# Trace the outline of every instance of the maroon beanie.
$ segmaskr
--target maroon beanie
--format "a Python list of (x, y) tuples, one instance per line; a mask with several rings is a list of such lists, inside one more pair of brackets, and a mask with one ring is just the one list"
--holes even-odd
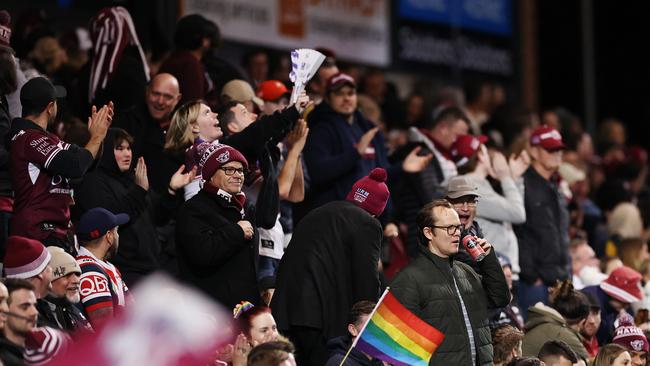
[(620, 345), (631, 351), (642, 352), (648, 352), (650, 348), (649, 347), (648, 341), (643, 331), (634, 324), (634, 320), (629, 314), (625, 313), (618, 318), (615, 323), (616, 329), (615, 327), (614, 336), (612, 342)]
[(390, 195), (389, 191), (385, 183), (387, 178), (387, 174), (385, 170), (381, 168), (376, 168), (371, 171), (369, 175), (358, 180), (353, 186), (345, 199), (351, 202), (362, 208), (371, 214), (377, 216), (381, 215), (384, 210)]
[(197, 148), (202, 152), (199, 164), (201, 171), (202, 180), (209, 181), (220, 167), (232, 161), (237, 161), (243, 164), (244, 169), (248, 169), (248, 164), (246, 158), (237, 150), (227, 145), (216, 143), (208, 143), (207, 142), (200, 144)]
[(51, 255), (47, 249), (39, 241), (19, 236), (11, 236), (7, 239), (4, 260), (4, 273), (7, 278), (12, 278), (27, 279), (35, 276), (41, 273), (49, 263), (51, 259)]

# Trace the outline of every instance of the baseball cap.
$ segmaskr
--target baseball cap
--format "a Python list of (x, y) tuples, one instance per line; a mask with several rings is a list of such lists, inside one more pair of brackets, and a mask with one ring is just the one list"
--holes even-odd
[(115, 214), (101, 207), (97, 207), (89, 210), (82, 215), (77, 226), (77, 236), (81, 242), (87, 242), (101, 237), (114, 228), (118, 226), (126, 224), (130, 219), (128, 214), (121, 213), (119, 214)]
[(469, 135), (459, 135), (456, 139), (452, 145), (450, 153), (451, 153), (453, 159), (457, 166), (461, 166), (467, 163), (471, 157), (476, 154), (481, 144), (483, 144), (488, 141), (488, 137), (484, 135), (477, 136)]
[(530, 144), (533, 146), (540, 146), (547, 150), (556, 150), (563, 149), (566, 147), (562, 141), (562, 137), (560, 133), (555, 129), (547, 125), (543, 125), (534, 130), (530, 138)]
[(283, 96), (289, 92), (286, 86), (281, 82), (277, 80), (267, 80), (259, 84), (257, 91), (257, 96), (264, 101), (269, 102), (275, 102), (279, 100)]
[(250, 84), (244, 80), (236, 79), (230, 81), (224, 85), (221, 92), (221, 96), (227, 96), (233, 101), (243, 103), (243, 102), (252, 101), (256, 104), (261, 108), (264, 105), (263, 100), (256, 96)]
[(21, 89), (20, 94), (20, 100), (23, 107), (25, 109), (41, 111), (51, 102), (59, 98), (64, 98), (67, 94), (66, 90), (63, 86), (54, 85), (47, 79), (43, 77), (35, 77), (26, 82)]
[(346, 85), (350, 86), (356, 89), (356, 83), (353, 77), (347, 74), (339, 72), (339, 73), (335, 74), (331, 76), (327, 83), (327, 92), (335, 91), (341, 88)]
[(53, 271), (53, 281), (66, 276), (71, 273), (76, 273), (80, 275), (82, 272), (79, 265), (76, 261), (74, 257), (64, 251), (62, 248), (58, 247), (51, 246), (47, 248), (51, 256), (50, 265)]
[(478, 188), (475, 184), (471, 183), (467, 178), (461, 176), (457, 176), (450, 179), (448, 185), (447, 193), (446, 198), (454, 199), (469, 195), (480, 197), (480, 194), (477, 192)]

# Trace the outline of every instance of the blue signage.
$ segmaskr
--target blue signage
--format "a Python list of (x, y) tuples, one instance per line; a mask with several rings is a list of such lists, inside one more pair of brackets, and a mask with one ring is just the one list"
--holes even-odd
[(467, 29), (507, 36), (512, 35), (512, 0), (399, 0), (398, 15), (403, 18), (427, 22), (440, 23)]

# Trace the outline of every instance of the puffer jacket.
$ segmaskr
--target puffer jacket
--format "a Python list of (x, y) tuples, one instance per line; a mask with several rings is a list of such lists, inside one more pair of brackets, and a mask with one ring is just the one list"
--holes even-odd
[[(452, 258), (442, 258), (432, 253), (426, 248), (420, 246), (420, 255), (397, 275), (391, 285), (391, 290), (396, 298), (408, 309), (417, 316), (443, 333), (446, 336), (430, 359), (429, 365), (493, 365), (493, 350), (488, 318), (488, 308), (506, 307), (510, 300), (510, 293), (501, 267), (493, 250), (478, 264), (482, 275), (478, 275), (471, 267)], [(468, 313), (476, 347), (477, 359), (471, 360), (470, 343), (458, 293), (454, 285), (455, 280)]]
[(537, 356), (541, 348), (547, 341), (556, 340), (564, 341), (579, 357), (585, 360), (589, 359), (588, 353), (583, 345), (579, 334), (568, 326), (564, 318), (556, 310), (541, 303), (538, 303), (528, 309), (528, 320), (525, 325), (525, 334), (522, 345), (523, 356)]

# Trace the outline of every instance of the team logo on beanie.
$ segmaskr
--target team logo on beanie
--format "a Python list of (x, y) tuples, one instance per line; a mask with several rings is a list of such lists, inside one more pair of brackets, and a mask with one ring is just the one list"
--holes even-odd
[(361, 188), (357, 188), (356, 192), (354, 194), (354, 198), (353, 196), (354, 201), (361, 203), (365, 202), (366, 200), (369, 196), (369, 192)]
[(630, 342), (630, 346), (636, 351), (642, 351), (644, 350), (645, 342), (646, 341), (640, 340), (635, 340)]
[(229, 151), (225, 151), (216, 158), (216, 160), (220, 163), (224, 164), (224, 163), (228, 162), (228, 161), (230, 157), (230, 153)]

